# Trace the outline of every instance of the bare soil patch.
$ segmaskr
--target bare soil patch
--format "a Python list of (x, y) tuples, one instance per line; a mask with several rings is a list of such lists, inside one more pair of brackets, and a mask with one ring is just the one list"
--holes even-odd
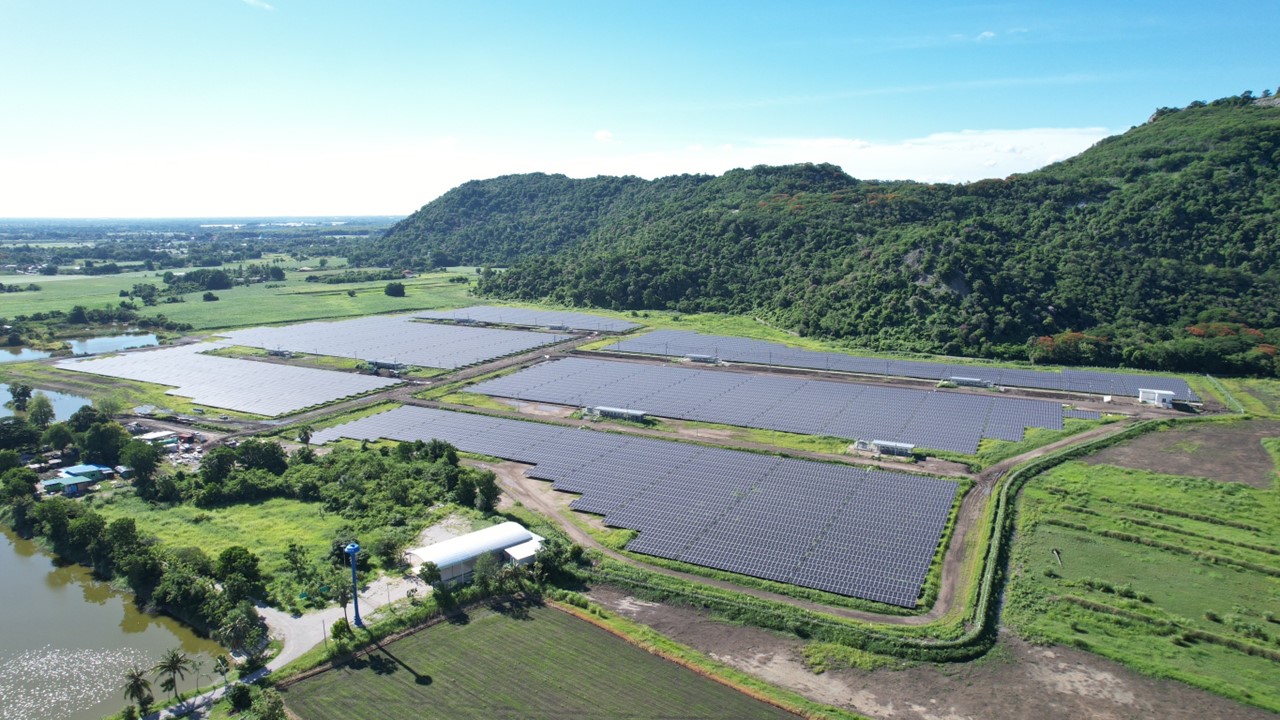
[(1173, 475), (1202, 477), (1224, 482), (1238, 482), (1259, 488), (1271, 487), (1271, 475), (1275, 470), (1273, 460), (1260, 442), (1263, 438), (1280, 436), (1280, 421), (1253, 420), (1231, 424), (1207, 423), (1146, 434), (1128, 442), (1107, 448), (1081, 460), (1090, 464), (1106, 464)]
[(593, 600), (740, 670), (823, 703), (845, 708), (871, 717), (916, 720), (1020, 720), (1033, 717), (1039, 720), (1076, 720), (1080, 718), (1160, 718), (1168, 720), (1202, 720), (1209, 718), (1260, 720), (1276, 716), (1174, 681), (1146, 677), (1104, 658), (1061, 646), (1035, 647), (1006, 632), (995, 650), (979, 661), (962, 664), (922, 664), (900, 670), (833, 670), (816, 676), (803, 665), (801, 640), (760, 629), (726, 624), (691, 608), (642, 601), (610, 587), (594, 587), (588, 594)]

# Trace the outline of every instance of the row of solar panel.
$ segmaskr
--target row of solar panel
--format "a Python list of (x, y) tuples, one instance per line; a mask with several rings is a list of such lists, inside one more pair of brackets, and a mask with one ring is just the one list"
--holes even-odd
[(1084, 393), (1137, 397), (1139, 388), (1172, 391), (1178, 401), (1199, 402), (1199, 396), (1180, 378), (1155, 375), (1090, 371), (1066, 369), (1061, 372), (1013, 369), (975, 365), (956, 365), (918, 361), (880, 359), (798, 349), (778, 343), (734, 337), (708, 335), (682, 330), (658, 330), (636, 338), (627, 338), (605, 348), (610, 351), (670, 356), (700, 355), (717, 357), (729, 361), (936, 380), (958, 377), (972, 378), (995, 385)]
[(454, 310), (440, 311), (422, 311), (415, 313), (416, 317), (427, 319), (490, 323), (531, 327), (559, 327), (620, 333), (641, 327), (635, 323), (593, 314), (563, 311), (533, 310), (521, 308), (489, 306), (473, 306)]
[[(974, 454), (982, 437), (1020, 441), (1027, 426), (1062, 430), (1063, 412), (1060, 404), (1036, 400), (800, 379), (591, 359), (571, 358), (542, 364), (470, 387), (473, 392), (532, 401), (584, 406), (630, 407), (660, 416), (852, 439), (899, 441), (928, 448)], [(1097, 420), (1097, 413), (1078, 413)]]
[(341, 437), (406, 440), (441, 438), (461, 448), (533, 464), (527, 475), (553, 481), (555, 488), (580, 493), (574, 507), (604, 514), (606, 524), (640, 531), (628, 547), (633, 550), (783, 582), (824, 589), (909, 607), (915, 604), (955, 497), (956, 486), (948, 481), (846, 466), (808, 462), (656, 440), (413, 407), (404, 407), (316, 433), (311, 442), (321, 443)]

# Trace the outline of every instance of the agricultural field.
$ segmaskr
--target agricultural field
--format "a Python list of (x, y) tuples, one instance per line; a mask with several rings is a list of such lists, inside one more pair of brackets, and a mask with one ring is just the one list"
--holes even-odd
[(1099, 653), (1151, 675), (1178, 679), (1233, 699), (1278, 712), (1280, 706), (1280, 576), (1280, 490), (1110, 466), (1069, 462), (1028, 483), (1021, 496), (1004, 618), (1020, 635), (1035, 642), (1056, 642)]
[[(469, 284), (448, 282), (449, 274), (438, 273), (404, 281), (405, 297), (390, 297), (383, 292), (387, 281), (377, 281), (334, 285), (305, 282), (303, 274), (292, 274), (283, 282), (262, 283), (216, 291), (218, 302), (203, 302), (202, 292), (188, 293), (182, 303), (160, 303), (151, 307), (139, 307), (138, 312), (144, 316), (164, 315), (175, 322), (190, 323), (197, 330), (342, 317), (467, 305)], [(137, 283), (163, 284), (159, 272), (136, 272), (104, 276), (32, 276), (32, 281), (42, 287), (38, 292), (0, 294), (0, 318), (58, 310), (67, 312), (77, 305), (93, 308), (119, 305), (121, 290), (129, 290)]]
[(381, 648), (355, 663), (305, 679), (282, 690), (288, 709), (304, 720), (335, 720), (366, 716), (370, 707), (384, 720), (437, 718), (459, 720), (470, 718), (630, 718), (636, 720), (667, 718), (787, 718), (793, 716), (633, 646), (602, 629), (553, 608), (535, 607), (504, 614), (486, 610), (474, 611), (465, 623), (440, 623)]

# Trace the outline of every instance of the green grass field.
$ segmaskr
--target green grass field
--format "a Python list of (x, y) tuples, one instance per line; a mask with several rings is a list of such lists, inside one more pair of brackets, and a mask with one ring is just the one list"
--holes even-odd
[(1280, 705), (1280, 549), (1280, 489), (1259, 490), (1240, 484), (1154, 474), (1145, 471), (1069, 462), (1028, 483), (1020, 499), (1017, 536), (1012, 556), (1005, 619), (1022, 635), (1033, 640), (1068, 644), (1105, 655), (1152, 675), (1175, 678), (1276, 712)]
[(128, 493), (124, 493), (107, 502), (97, 499), (93, 507), (109, 521), (122, 517), (133, 517), (141, 534), (156, 536), (163, 545), (170, 547), (197, 546), (213, 557), (229, 546), (242, 545), (260, 557), (264, 571), (270, 573), (285, 569), (284, 552), (292, 541), (310, 549), (313, 558), (327, 554), (332, 538), (349, 522), (336, 515), (323, 513), (319, 504), (277, 498), (254, 504), (243, 504), (206, 510), (188, 505), (162, 507), (150, 505)]
[(520, 718), (525, 720), (573, 718), (627, 718), (633, 720), (668, 718), (788, 718), (793, 716), (640, 649), (595, 626), (554, 609), (534, 607), (524, 616), (509, 616), (485, 610), (473, 612), (467, 624), (441, 623), (388, 645), (355, 665), (329, 671), (290, 686), (283, 691), (288, 708), (304, 720), (334, 720), (375, 716), (384, 720), (443, 718), (454, 720), (473, 718)]
[[(183, 303), (161, 303), (151, 307), (138, 307), (142, 316), (164, 315), (173, 321), (192, 324), (196, 330), (202, 330), (413, 310), (463, 306), (469, 304), (468, 285), (448, 282), (449, 274), (438, 273), (404, 281), (407, 295), (397, 298), (384, 295), (385, 281), (332, 285), (305, 282), (303, 274), (292, 274), (282, 283), (257, 284), (216, 291), (219, 302), (203, 302), (199, 292), (186, 295)], [(35, 281), (43, 288), (37, 292), (0, 294), (0, 318), (57, 310), (68, 311), (77, 304), (92, 308), (119, 305), (119, 291), (131, 289), (135, 283), (149, 283), (162, 286), (161, 273), (137, 272), (110, 276), (55, 276)]]

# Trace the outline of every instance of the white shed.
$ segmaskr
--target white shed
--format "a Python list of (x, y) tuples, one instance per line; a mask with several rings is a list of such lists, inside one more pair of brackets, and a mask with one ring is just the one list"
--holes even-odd
[(446, 582), (469, 582), (477, 560), (483, 555), (501, 553), (504, 561), (519, 564), (529, 563), (541, 546), (543, 538), (534, 534), (516, 522), (507, 522), (461, 536), (408, 551), (417, 561), (413, 563), (415, 569), (428, 562), (434, 563), (440, 570), (442, 580)]
[(1140, 404), (1150, 404), (1165, 408), (1172, 408), (1175, 395), (1173, 391), (1150, 389), (1139, 389), (1139, 394), (1138, 399)]

